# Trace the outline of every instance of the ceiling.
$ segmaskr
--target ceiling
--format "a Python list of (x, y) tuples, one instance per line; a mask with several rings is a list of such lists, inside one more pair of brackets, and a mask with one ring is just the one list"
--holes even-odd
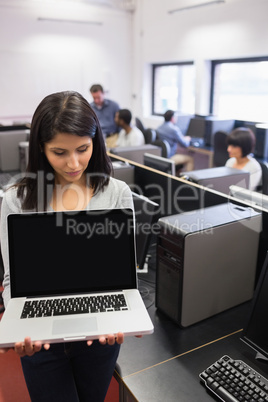
[(13, 7), (20, 6), (33, 3), (38, 4), (38, 3), (43, 4), (47, 3), (48, 4), (71, 3), (71, 2), (76, 3), (81, 3), (93, 5), (126, 10), (127, 11), (134, 11), (136, 3), (136, 0), (0, 0), (0, 6), (5, 7)]

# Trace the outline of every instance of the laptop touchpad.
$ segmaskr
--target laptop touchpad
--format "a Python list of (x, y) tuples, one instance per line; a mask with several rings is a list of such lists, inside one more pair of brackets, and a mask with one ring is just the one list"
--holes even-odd
[(71, 334), (76, 333), (85, 334), (97, 330), (97, 321), (96, 317), (87, 318), (87, 320), (84, 316), (83, 318), (78, 318), (66, 319), (56, 320), (53, 322), (52, 333), (53, 335), (66, 334)]

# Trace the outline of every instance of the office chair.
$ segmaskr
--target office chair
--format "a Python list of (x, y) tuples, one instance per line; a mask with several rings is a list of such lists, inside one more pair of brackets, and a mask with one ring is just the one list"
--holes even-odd
[(268, 195), (268, 167), (266, 163), (260, 162), (258, 161), (259, 165), (260, 164), (262, 171), (262, 181), (260, 186), (258, 186), (257, 191), (259, 191), (263, 194)]
[(217, 131), (214, 135), (213, 142), (214, 152), (213, 161), (213, 165), (216, 167), (225, 166), (226, 161), (229, 159), (229, 155), (227, 151), (227, 139), (228, 133), (223, 131)]
[(151, 145), (155, 145), (161, 148), (162, 150), (162, 157), (169, 158), (170, 152), (170, 146), (168, 142), (165, 140), (157, 139), (151, 143), (153, 144)]
[(145, 128), (143, 124), (139, 118), (137, 116), (135, 119), (135, 124), (137, 128), (139, 128), (144, 134)]
[(151, 144), (155, 141), (157, 137), (156, 136), (156, 131), (154, 129), (148, 128), (147, 129), (146, 128), (144, 132), (143, 135), (144, 133), (145, 143), (147, 144)]

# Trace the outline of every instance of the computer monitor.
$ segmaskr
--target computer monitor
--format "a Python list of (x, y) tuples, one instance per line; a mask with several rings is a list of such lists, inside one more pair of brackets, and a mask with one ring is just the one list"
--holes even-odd
[(144, 153), (150, 153), (161, 156), (163, 150), (159, 147), (151, 144), (145, 144), (140, 146), (124, 147), (117, 147), (110, 149), (110, 153), (121, 157), (126, 159), (130, 161), (133, 161), (138, 163), (143, 164), (143, 161)]
[(145, 153), (144, 156), (144, 165), (155, 169), (168, 174), (175, 175), (176, 168), (175, 167), (175, 161), (171, 159), (166, 158), (155, 155), (149, 153)]
[(229, 188), (230, 192), (230, 195), (240, 200), (244, 201), (248, 203), (253, 207), (258, 206), (268, 211), (268, 195), (265, 195), (261, 193), (244, 188), (241, 187), (236, 185), (231, 185)]
[(256, 129), (255, 133), (256, 137), (256, 142), (254, 152), (255, 157), (261, 159), (263, 159), (267, 160), (268, 156), (268, 125), (267, 123), (265, 124), (256, 124)]
[(231, 168), (224, 166), (218, 167), (182, 172), (181, 175), (184, 179), (188, 179), (190, 181), (209, 188), (220, 192), (229, 195), (231, 185), (239, 185), (240, 187), (249, 188), (249, 172), (242, 170)]
[(235, 122), (235, 120), (231, 119), (219, 119), (212, 116), (210, 116), (206, 118), (205, 129), (204, 139), (207, 146), (214, 146), (214, 134), (219, 131), (223, 131), (229, 133), (233, 130)]
[(159, 204), (152, 201), (148, 198), (142, 195), (132, 192), (133, 199), (135, 212), (136, 228), (136, 253), (137, 267), (141, 272), (145, 267), (146, 262), (148, 249), (152, 235), (155, 231), (152, 225), (156, 224), (158, 216), (158, 210)]
[(228, 133), (233, 129), (235, 121), (232, 119), (219, 119), (212, 116), (203, 117), (201, 116), (196, 116), (190, 120), (190, 121), (186, 135), (191, 137), (194, 145), (194, 138), (202, 138), (205, 145), (210, 147), (213, 146), (213, 138), (214, 134), (218, 131), (224, 131)]
[(256, 135), (256, 124), (261, 123), (259, 122), (240, 120), (235, 120), (234, 129), (236, 128), (245, 127), (251, 129)]
[(176, 117), (177, 117), (176, 124), (179, 128), (183, 135), (187, 135), (186, 134), (190, 121), (194, 116), (190, 114), (177, 114)]
[(267, 321), (268, 313), (268, 255), (267, 253), (262, 269), (254, 295), (252, 302), (252, 308), (249, 317), (249, 319), (243, 331), (240, 339), (252, 348), (268, 359), (268, 319)]
[(186, 135), (191, 137), (192, 138), (204, 138), (205, 134), (206, 125), (206, 121), (204, 117), (194, 117), (190, 119), (189, 125), (186, 134)]

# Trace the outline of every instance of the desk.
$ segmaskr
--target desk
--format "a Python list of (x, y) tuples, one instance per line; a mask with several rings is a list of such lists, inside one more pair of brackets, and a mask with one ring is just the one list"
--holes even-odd
[(214, 152), (212, 147), (204, 146), (194, 147), (196, 146), (190, 146), (187, 148), (178, 147), (177, 152), (177, 153), (181, 154), (185, 154), (190, 156), (193, 157), (194, 161), (194, 169), (196, 170), (209, 168), (213, 167), (213, 156)]
[(255, 352), (242, 342), (239, 338), (250, 308), (249, 302), (243, 304), (187, 328), (182, 329), (161, 313), (156, 310), (154, 303), (154, 286), (155, 272), (152, 260), (150, 264), (148, 274), (139, 274), (139, 287), (155, 328), (154, 334), (146, 336), (140, 339), (133, 337), (127, 337), (121, 349), (118, 361), (121, 371), (118, 375), (118, 380), (121, 384), (121, 400), (126, 402), (156, 402), (160, 401), (175, 402), (203, 402), (217, 400), (200, 382), (199, 373), (225, 354), (229, 354), (233, 358), (243, 360), (263, 375), (268, 376), (268, 365), (254, 361)]
[(135, 395), (138, 399), (125, 399), (128, 401), (144, 401), (191, 402), (201, 402), (218, 401), (218, 399), (200, 383), (199, 374), (201, 372), (219, 358), (226, 354), (235, 359), (241, 359), (247, 363), (261, 374), (267, 377), (268, 371), (267, 364), (259, 362), (254, 362), (254, 353), (249, 353), (246, 347), (239, 338), (241, 332), (237, 332), (218, 339), (211, 343), (206, 344), (182, 354), (169, 360), (137, 374), (124, 380), (128, 387), (131, 391), (135, 390)]
[(199, 147), (189, 146), (188, 151), (189, 151), (189, 155), (193, 157), (194, 159), (194, 163), (195, 169), (202, 169), (209, 168), (213, 167), (213, 149), (210, 147)]

